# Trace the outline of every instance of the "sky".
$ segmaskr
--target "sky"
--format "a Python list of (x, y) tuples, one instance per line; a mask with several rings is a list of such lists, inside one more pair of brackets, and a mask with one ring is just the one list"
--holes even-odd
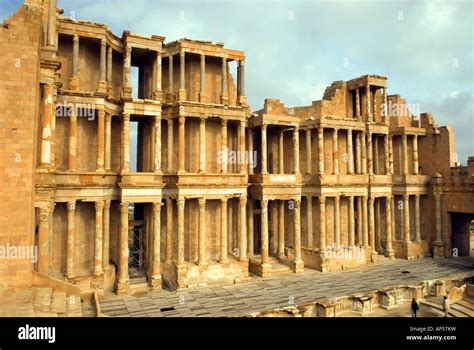
[[(178, 1), (136, 0), (132, 1), (114, 0), (58, 0), (58, 6), (64, 9), (64, 15), (108, 24), (116, 35), (121, 36), (124, 30), (147, 35), (163, 35), (168, 42), (184, 37), (225, 43), (225, 47), (244, 51), (246, 55), (246, 95), (253, 111), (260, 109), (265, 98), (278, 98), (288, 106), (310, 105), (311, 101), (321, 99), (326, 86), (337, 80), (348, 80), (368, 73), (388, 76), (388, 94), (400, 94), (410, 105), (417, 106), (421, 112), (432, 112), (438, 125), (448, 125), (454, 128), (457, 159), (465, 164), (468, 156), (474, 154), (474, 2), (450, 0), (440, 1), (312, 1), (214, 0)], [(16, 9), (23, 0), (0, 0), (0, 18), (4, 19)]]

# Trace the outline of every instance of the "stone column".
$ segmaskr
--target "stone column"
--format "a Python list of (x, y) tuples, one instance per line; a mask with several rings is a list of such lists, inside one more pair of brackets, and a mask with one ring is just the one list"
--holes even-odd
[(162, 85), (162, 58), (161, 54), (158, 50), (156, 53), (155, 64), (155, 79), (154, 96), (153, 96), (155, 100), (160, 100), (163, 98)]
[(379, 157), (378, 146), (378, 142), (379, 136), (376, 134), (374, 138), (374, 172), (375, 174), (379, 174)]
[(168, 83), (169, 93), (171, 96), (174, 92), (173, 79), (174, 79), (173, 70), (173, 57), (171, 54), (169, 57), (169, 61), (168, 78)]
[(248, 235), (248, 241), (249, 259), (253, 258), (254, 254), (254, 224), (253, 201), (249, 200), (247, 204), (248, 218), (248, 227), (247, 231)]
[(168, 147), (167, 154), (167, 159), (168, 173), (172, 173), (173, 171), (173, 162), (174, 156), (173, 152), (174, 148), (174, 138), (173, 129), (174, 129), (173, 125), (174, 125), (173, 119), (169, 118), (171, 119), (167, 119), (167, 124), (168, 128), (167, 133), (167, 149)]
[(324, 174), (325, 170), (324, 165), (324, 130), (321, 126), (318, 129), (318, 171), (320, 175)]
[(333, 134), (332, 142), (333, 146), (333, 174), (335, 175), (339, 174), (339, 159), (338, 140), (338, 129), (334, 129)]
[(181, 50), (180, 55), (180, 86), (178, 96), (178, 100), (180, 101), (184, 101), (186, 100), (186, 96), (185, 77), (185, 52)]
[(74, 264), (75, 244), (75, 213), (76, 201), (71, 201), (67, 203), (67, 249), (66, 254), (67, 258), (66, 259), (66, 275), (68, 279), (73, 279), (75, 276)]
[(348, 160), (347, 158), (348, 164), (348, 169), (347, 171), (349, 175), (353, 175), (354, 173), (354, 167), (353, 144), (352, 133), (352, 129), (349, 128), (347, 131), (347, 146)]
[(349, 212), (349, 216), (348, 228), (349, 232), (348, 237), (348, 242), (350, 247), (354, 247), (355, 243), (355, 239), (354, 210), (354, 199), (353, 195), (348, 197), (349, 206), (348, 210)]
[(284, 174), (284, 132), (282, 129), (279, 133), (279, 153), (278, 151), (279, 161), (278, 163), (279, 167), (279, 174)]
[(109, 95), (112, 95), (113, 91), (113, 85), (112, 81), (113, 71), (113, 51), (112, 47), (109, 46), (107, 52), (107, 90)]
[(245, 163), (245, 152), (246, 148), (245, 137), (245, 120), (241, 120), (239, 124), (239, 150), (240, 156), (237, 158), (240, 159), (240, 173), (243, 174), (246, 172), (247, 165)]
[(357, 88), (355, 89), (356, 95), (356, 116), (359, 121), (361, 116), (360, 109), (360, 101), (359, 88)]
[(418, 175), (419, 174), (418, 163), (418, 137), (419, 136), (415, 135), (413, 137), (413, 173), (414, 175)]
[(362, 174), (367, 174), (367, 156), (366, 141), (366, 137), (364, 132), (360, 132), (361, 147), (362, 167)]
[(306, 137), (306, 172), (307, 174), (311, 174), (312, 172), (312, 157), (311, 138), (311, 129), (306, 129), (305, 133)]
[(392, 221), (391, 196), (387, 196), (385, 200), (386, 204), (386, 208), (385, 206), (386, 211), (385, 216), (386, 214), (386, 240), (385, 255), (388, 257), (392, 257), (394, 256), (394, 252), (392, 246), (392, 242), (393, 238), (392, 233)]
[(75, 171), (77, 162), (77, 118), (76, 111), (74, 105), (71, 108), (71, 113), (69, 123), (69, 130), (68, 165), (68, 171)]
[(392, 175), (394, 174), (393, 157), (393, 137), (388, 136), (389, 148), (389, 152), (388, 157), (389, 155), (389, 174)]
[(228, 93), (227, 71), (227, 59), (224, 55), (224, 57), (222, 57), (222, 69), (221, 88), (221, 92), (222, 90), (221, 97), (221, 103), (224, 104), (228, 104), (229, 100)]
[(261, 267), (268, 267), (269, 263), (269, 249), (268, 245), (269, 241), (268, 236), (268, 200), (264, 199), (261, 202)]
[(249, 150), (248, 159), (249, 162), (248, 167), (248, 174), (254, 174), (254, 167), (253, 165), (255, 160), (253, 154), (254, 150), (253, 145), (253, 131), (251, 127), (249, 125), (248, 132), (248, 146)]
[(128, 208), (129, 202), (124, 202), (120, 204), (120, 226), (119, 239), (118, 274), (118, 278), (119, 288), (121, 284), (122, 285), (127, 284), (129, 280), (128, 266), (129, 250), (128, 242), (129, 236), (129, 225)]
[(403, 196), (404, 204), (403, 208), (404, 228), (404, 243), (409, 243), (410, 241), (410, 219), (409, 200), (409, 195), (405, 195)]
[(206, 118), (203, 116), (200, 117), (199, 132), (199, 173), (203, 173), (205, 172), (206, 156)]
[(384, 149), (385, 155), (384, 153), (385, 170), (385, 174), (389, 175), (390, 173), (390, 164), (389, 160), (390, 156), (389, 141), (389, 135), (387, 134), (385, 135), (384, 136)]
[(207, 265), (206, 252), (206, 231), (205, 212), (206, 198), (198, 198), (199, 208), (199, 219), (198, 250), (198, 265)]
[(43, 84), (43, 102), (42, 125), (41, 144), (40, 167), (49, 168), (52, 166), (52, 159), (53, 127), (52, 127), (54, 115), (54, 108), (53, 95), (54, 89), (53, 85), (47, 84)]
[(123, 114), (122, 137), (122, 162), (121, 169), (122, 173), (127, 173), (129, 172), (130, 154), (129, 141), (130, 143), (130, 115), (125, 113)]
[(267, 168), (267, 126), (266, 124), (262, 124), (261, 134), (261, 144), (262, 142), (261, 149), (261, 163), (262, 161), (261, 172), (262, 174), (266, 174), (268, 173)]
[(391, 198), (392, 219), (392, 235), (393, 239), (396, 239), (397, 235), (396, 234), (396, 208), (397, 204), (395, 200), (395, 195), (392, 195)]
[(381, 245), (381, 212), (380, 199), (375, 197), (374, 202), (374, 207), (375, 227), (375, 250), (378, 252), (383, 252), (383, 248)]
[(167, 198), (166, 201), (166, 216), (167, 214), (166, 221), (166, 257), (165, 262), (170, 263), (172, 258), (173, 248), (173, 242), (172, 240), (174, 228), (173, 225), (173, 201), (171, 198)]
[(294, 208), (294, 250), (295, 248), (294, 255), (294, 259), (293, 264), (297, 270), (303, 263), (301, 252), (301, 197), (294, 200), (295, 207)]
[(158, 197), (156, 202), (153, 203), (153, 260), (152, 264), (151, 285), (154, 287), (161, 287), (161, 210), (162, 204), (161, 197)]
[(239, 92), (239, 101), (238, 101), (240, 105), (246, 105), (245, 88), (245, 61), (241, 60), (239, 62), (239, 76), (238, 74), (239, 81), (238, 86), (240, 91)]
[(402, 147), (403, 155), (402, 153), (403, 161), (403, 175), (407, 175), (408, 173), (408, 162), (407, 143), (407, 136), (408, 135), (404, 134), (402, 136)]
[(179, 116), (179, 123), (178, 144), (178, 173), (185, 173), (185, 117), (183, 116)]
[(228, 251), (227, 221), (227, 209), (228, 199), (229, 198), (225, 197), (221, 199), (221, 233), (220, 231), (221, 236), (220, 263), (224, 263), (228, 261), (228, 256), (227, 249)]
[(371, 110), (371, 97), (370, 86), (368, 83), (366, 86), (366, 105), (368, 121), (373, 121)]
[(75, 91), (79, 90), (80, 83), (79, 78), (79, 50), (80, 40), (78, 35), (74, 33), (73, 38), (73, 45), (72, 66), (72, 73), (71, 77), (69, 81), (69, 89), (73, 91)]
[(99, 276), (103, 274), (103, 264), (102, 260), (103, 256), (103, 217), (104, 201), (95, 201), (95, 208), (96, 211), (95, 216), (95, 251), (94, 276)]
[(434, 193), (435, 201), (435, 211), (436, 231), (436, 239), (434, 243), (441, 245), (443, 244), (442, 237), (441, 206), (441, 194), (437, 193)]
[(326, 196), (324, 195), (320, 195), (319, 198), (319, 215), (320, 231), (319, 229), (320, 235), (320, 243), (319, 248), (320, 252), (324, 255), (326, 247)]
[(296, 174), (300, 174), (299, 159), (299, 130), (298, 128), (294, 128), (293, 133), (293, 173)]
[(363, 231), (363, 222), (362, 215), (363, 217), (362, 208), (362, 199), (359, 195), (357, 198), (357, 228), (356, 226), (357, 234), (357, 245), (362, 247), (363, 243), (362, 233)]
[(161, 164), (161, 116), (157, 115), (159, 116), (155, 116), (154, 121), (154, 134), (155, 132), (154, 139), (154, 172), (157, 173), (162, 173)]
[(179, 196), (177, 201), (178, 207), (178, 228), (177, 243), (178, 247), (177, 260), (177, 265), (180, 266), (184, 264), (184, 226), (185, 222), (184, 218), (185, 208), (185, 197), (183, 196)]
[(308, 248), (313, 248), (313, 222), (312, 197), (311, 195), (307, 195), (307, 244)]
[(199, 102), (204, 103), (206, 102), (205, 89), (205, 78), (206, 70), (205, 55), (201, 53), (200, 58), (200, 85), (199, 98)]
[(239, 214), (240, 222), (239, 220), (240, 228), (239, 253), (240, 261), (248, 261), (247, 254), (247, 226), (246, 213), (247, 195), (245, 194), (239, 198)]
[(131, 76), (131, 58), (132, 48), (128, 46), (126, 46), (125, 50), (125, 54), (123, 70), (123, 97), (127, 99), (131, 99), (132, 97)]
[(284, 222), (285, 204), (284, 200), (279, 200), (278, 203), (278, 212), (279, 210), (278, 217), (278, 256), (280, 259), (285, 257), (285, 227)]
[(356, 134), (356, 169), (357, 169), (356, 173), (358, 174), (362, 174), (361, 163), (361, 147), (360, 134), (358, 131)]
[(420, 196), (421, 195), (417, 194), (415, 196), (415, 241), (417, 242), (421, 242), (421, 237), (420, 218)]
[(109, 268), (110, 256), (110, 208), (111, 202), (109, 198), (104, 201), (103, 220), (103, 256), (102, 260), (103, 264), (103, 269), (104, 271)]
[(50, 274), (50, 247), (49, 249), (50, 241), (50, 229), (55, 203), (51, 203), (43, 207), (40, 208), (40, 222), (38, 230), (38, 272), (43, 275), (46, 276)]
[(367, 201), (367, 196), (362, 196), (362, 216), (363, 236), (363, 246), (367, 249), (369, 246), (369, 241), (368, 224), (367, 219), (368, 221)]
[(368, 231), (369, 239), (369, 243), (371, 250), (372, 254), (376, 252), (375, 245), (375, 225), (374, 218), (375, 220), (374, 210), (374, 206), (375, 198), (371, 196), (370, 195), (368, 202), (368, 208), (369, 226), (368, 224), (369, 232)]
[(97, 92), (102, 93), (106, 93), (107, 91), (106, 73), (107, 49), (107, 43), (105, 39), (102, 39), (101, 42), (100, 58), (99, 73), (99, 77), (98, 88)]
[(373, 163), (373, 159), (372, 140), (372, 134), (373, 133), (369, 132), (367, 134), (367, 163), (368, 171), (369, 175), (373, 175), (374, 171)]
[(102, 108), (97, 110), (98, 118), (98, 122), (97, 145), (97, 155), (96, 172), (104, 172), (105, 158), (105, 112)]
[(105, 169), (110, 171), (111, 169), (111, 126), (112, 116), (110, 113), (106, 113), (105, 116)]
[(228, 156), (227, 135), (227, 120), (225, 119), (221, 119), (221, 150), (222, 154), (221, 161), (221, 173), (227, 173), (228, 169)]
[(47, 41), (47, 46), (56, 47), (56, 15), (57, 9), (56, 0), (49, 0), (48, 7), (48, 20)]
[(340, 246), (341, 237), (340, 222), (340, 197), (341, 196), (337, 195), (333, 198), (335, 199), (334, 220), (334, 244), (337, 250)]

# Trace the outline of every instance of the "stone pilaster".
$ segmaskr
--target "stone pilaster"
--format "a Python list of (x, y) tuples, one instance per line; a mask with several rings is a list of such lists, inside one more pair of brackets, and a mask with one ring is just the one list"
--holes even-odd
[(435, 204), (435, 211), (436, 233), (436, 238), (434, 242), (433, 243), (434, 257), (443, 257), (444, 255), (444, 245), (442, 237), (442, 219), (441, 214), (442, 216), (441, 207), (441, 195), (442, 194), (434, 192)]
[(48, 9), (48, 17), (47, 38), (47, 46), (54, 47), (56, 47), (56, 21), (57, 9), (56, 0), (49, 0)]
[(248, 255), (250, 259), (252, 259), (254, 255), (254, 217), (253, 206), (253, 202), (252, 200), (248, 200), (247, 205), (248, 225), (247, 231), (248, 235)]
[(306, 196), (307, 202), (307, 247), (309, 248), (313, 248), (313, 215), (312, 198), (311, 194)]
[(347, 132), (347, 157), (348, 167), (347, 171), (349, 175), (353, 175), (354, 173), (354, 163), (353, 146), (352, 129), (348, 129)]
[(420, 217), (420, 196), (421, 195), (417, 194), (415, 196), (415, 242), (421, 242), (421, 236)]
[(284, 200), (279, 200), (278, 203), (278, 256), (280, 259), (285, 257), (285, 229), (284, 220), (285, 208), (285, 204)]
[(155, 173), (162, 173), (161, 156), (161, 123), (161, 116), (155, 116), (154, 121), (154, 152), (153, 156), (154, 164), (153, 168)]
[(113, 95), (113, 85), (112, 81), (113, 73), (113, 51), (112, 47), (109, 46), (107, 52), (107, 92), (109, 96)]
[(335, 175), (339, 174), (339, 158), (338, 139), (338, 129), (334, 129), (333, 132), (332, 138), (333, 152), (333, 174)]
[(359, 88), (357, 88), (355, 89), (356, 95), (356, 118), (360, 121), (361, 121), (360, 104), (360, 99)]
[(46, 276), (50, 274), (50, 240), (50, 228), (52, 224), (52, 218), (55, 204), (56, 203), (52, 202), (39, 209), (39, 217), (40, 221), (38, 231), (38, 272), (43, 275)]
[(200, 85), (199, 98), (199, 102), (204, 103), (206, 102), (205, 85), (205, 78), (206, 70), (205, 55), (201, 53), (200, 58)]
[(341, 241), (341, 235), (340, 214), (340, 197), (341, 196), (337, 195), (334, 198), (335, 207), (334, 208), (334, 246), (338, 249), (339, 249)]
[(367, 196), (362, 196), (361, 200), (362, 202), (362, 227), (363, 235), (362, 233), (363, 243), (362, 241), (363, 245), (366, 249), (369, 247), (369, 243), (368, 222), (368, 217), (367, 200)]
[(173, 171), (173, 162), (174, 156), (173, 152), (174, 148), (174, 139), (173, 128), (174, 122), (172, 118), (168, 119), (167, 120), (167, 149), (168, 147), (167, 154), (167, 162), (168, 170), (167, 168), (168, 173), (172, 173)]
[(41, 143), (40, 166), (42, 168), (51, 169), (53, 163), (52, 162), (53, 154), (52, 156), (53, 140), (53, 128), (54, 108), (53, 95), (54, 89), (53, 85), (47, 84), (43, 84), (43, 101), (42, 124)]
[(73, 91), (77, 91), (80, 89), (79, 72), (79, 52), (80, 42), (78, 34), (74, 34), (73, 37), (73, 45), (72, 66), (72, 74), (69, 80), (69, 90)]
[(264, 199), (261, 202), (261, 264), (262, 270), (267, 269), (272, 267), (269, 263), (269, 250), (268, 227), (268, 200)]
[(373, 175), (374, 171), (373, 162), (373, 158), (372, 139), (372, 134), (373, 133), (369, 132), (367, 134), (367, 163), (368, 171), (369, 175)]
[(368, 227), (369, 231), (368, 233), (369, 237), (369, 242), (371, 253), (374, 254), (376, 253), (375, 244), (375, 225), (374, 218), (375, 220), (374, 213), (374, 206), (375, 198), (371, 196), (370, 196), (368, 200), (368, 217), (369, 223)]
[(402, 165), (403, 165), (402, 169), (402, 173), (403, 175), (407, 175), (408, 173), (408, 161), (407, 142), (407, 136), (408, 135), (404, 134), (402, 136), (402, 161), (403, 161)]
[(245, 153), (246, 149), (245, 134), (245, 120), (241, 120), (239, 124), (239, 151), (240, 155), (239, 155), (238, 159), (240, 159), (240, 173), (242, 174), (246, 173), (246, 170), (247, 166), (245, 162)]
[(154, 94), (153, 98), (160, 101), (163, 99), (162, 82), (162, 58), (161, 53), (157, 50), (156, 54), (154, 66), (154, 70), (155, 74), (154, 80), (155, 84), (154, 89)]
[(415, 135), (413, 137), (413, 174), (418, 176), (419, 172), (418, 151), (418, 137), (419, 136)]
[(173, 100), (174, 90), (174, 85), (173, 78), (174, 80), (173, 68), (174, 62), (173, 57), (171, 54), (169, 57), (168, 76), (168, 93), (171, 99), (172, 100)]
[(124, 63), (123, 68), (123, 88), (122, 97), (127, 100), (130, 100), (132, 97), (131, 76), (131, 60), (132, 48), (128, 46), (126, 46), (125, 51)]
[(356, 142), (356, 147), (355, 145), (356, 151), (356, 173), (358, 174), (362, 174), (361, 163), (361, 148), (360, 133), (358, 132), (357, 131), (355, 136)]
[(74, 255), (75, 253), (75, 215), (76, 201), (71, 201), (67, 203), (67, 226), (68, 224), (67, 233), (67, 238), (66, 261), (66, 275), (68, 279), (73, 279), (75, 276)]
[(238, 83), (239, 91), (239, 99), (238, 103), (242, 106), (246, 106), (247, 102), (245, 92), (245, 61), (241, 60), (239, 62), (239, 85)]
[(318, 128), (318, 171), (320, 175), (324, 174), (325, 170), (324, 163), (324, 130), (322, 127)]
[(389, 196), (385, 198), (386, 207), (385, 205), (386, 213), (385, 212), (386, 217), (386, 225), (385, 229), (386, 233), (386, 239), (385, 256), (389, 257), (390, 258), (394, 258), (394, 251), (392, 245), (393, 236), (392, 235), (392, 208), (391, 210), (392, 201), (391, 196)]
[(301, 198), (296, 198), (294, 201), (294, 254), (293, 267), (295, 272), (303, 271), (304, 265), (302, 258), (301, 249)]
[(359, 135), (361, 142), (361, 162), (362, 160), (361, 173), (363, 174), (367, 174), (367, 152), (366, 141), (366, 137), (364, 132), (361, 132)]
[(253, 131), (251, 127), (249, 127), (248, 130), (248, 146), (249, 150), (248, 161), (249, 161), (248, 168), (248, 174), (254, 174), (254, 169), (253, 165), (254, 161), (257, 161), (254, 158), (253, 151), (254, 153), (253, 142)]
[(373, 121), (373, 117), (371, 111), (371, 95), (370, 86), (368, 83), (366, 86), (366, 101), (367, 119), (370, 123), (371, 122)]
[(279, 174), (284, 174), (284, 132), (285, 131), (281, 130), (279, 132), (279, 149), (278, 153), (279, 159), (278, 163), (279, 167)]
[(225, 105), (229, 103), (228, 91), (227, 72), (227, 57), (223, 56), (225, 57), (222, 57), (222, 63), (221, 84), (221, 103)]
[(362, 209), (362, 199), (359, 195), (357, 198), (357, 223), (356, 227), (357, 233), (357, 245), (362, 247), (363, 243), (363, 237), (362, 239), (363, 231), (363, 225), (362, 214), (363, 216)]
[(118, 277), (117, 294), (127, 294), (129, 286), (129, 273), (128, 268), (129, 248), (128, 243), (129, 235), (129, 231), (128, 202), (124, 202), (120, 204), (120, 223), (119, 242), (118, 265)]
[(410, 243), (410, 218), (409, 199), (409, 195), (404, 195), (403, 198), (403, 218), (404, 226), (403, 224), (404, 234), (404, 243), (406, 244)]
[(206, 223), (205, 214), (206, 198), (198, 198), (199, 210), (199, 223), (198, 246), (198, 265), (207, 265), (206, 250)]
[(355, 245), (355, 232), (354, 211), (354, 197), (349, 195), (348, 200), (348, 212), (349, 210), (348, 217), (349, 218), (348, 227), (349, 232), (348, 235), (348, 242), (350, 247), (354, 247)]
[(173, 230), (173, 201), (171, 198), (167, 198), (166, 201), (166, 253), (165, 262), (170, 263), (172, 258), (173, 248), (173, 242), (172, 240), (174, 228)]
[(385, 174), (390, 175), (390, 164), (389, 160), (390, 158), (389, 139), (389, 135), (387, 134), (385, 135), (384, 136), (384, 164)]
[(152, 287), (157, 288), (161, 288), (161, 243), (161, 210), (162, 204), (161, 197), (158, 197), (157, 201), (152, 204), (153, 206), (153, 251), (152, 266), (151, 283)]
[(266, 174), (268, 173), (267, 166), (267, 126), (266, 124), (262, 124), (261, 133), (261, 163), (262, 161), (261, 172), (262, 174)]
[(378, 144), (379, 136), (378, 134), (375, 134), (373, 148), (374, 146), (374, 162), (373, 160), (374, 168), (374, 174), (380, 174), (379, 163), (379, 150), (378, 152), (379, 146)]
[(389, 135), (389, 155), (388, 153), (389, 159), (389, 174), (392, 175), (394, 174), (393, 157), (393, 137), (390, 137)]
[(111, 127), (112, 117), (110, 113), (106, 113), (105, 118), (105, 157), (104, 155), (105, 161), (105, 170), (111, 170)]
[(319, 198), (319, 222), (320, 226), (319, 230), (320, 236), (320, 242), (319, 249), (321, 254), (323, 255), (325, 254), (326, 244), (326, 196), (324, 195), (320, 195)]

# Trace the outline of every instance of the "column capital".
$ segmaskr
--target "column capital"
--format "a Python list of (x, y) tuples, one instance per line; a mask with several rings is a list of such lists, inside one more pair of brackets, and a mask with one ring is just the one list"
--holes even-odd
[(301, 206), (301, 197), (296, 197), (298, 198), (294, 198), (293, 201), (295, 205), (295, 209), (298, 208), (302, 207)]
[(126, 55), (127, 54), (131, 54), (132, 50), (132, 47), (127, 45), (125, 48)]
[(108, 49), (108, 54), (112, 54), (113, 52), (113, 50), (111, 46), (109, 46)]
[(245, 194), (246, 195), (241, 195), (239, 198), (239, 205), (242, 206), (246, 206), (247, 202), (247, 195)]
[(267, 124), (266, 123), (262, 123), (261, 127), (263, 131), (264, 129), (266, 132), (267, 127)]
[(112, 114), (108, 112), (106, 112), (105, 115), (105, 121), (107, 122), (111, 122), (112, 118)]
[(185, 204), (185, 200), (186, 200), (184, 196), (178, 196), (176, 200), (177, 200), (177, 204), (179, 209), (184, 209)]
[(319, 200), (321, 203), (325, 203), (326, 201), (327, 196), (324, 194), (320, 194), (319, 196)]
[(221, 125), (223, 126), (227, 126), (228, 122), (228, 120), (223, 118), (221, 118)]
[(261, 202), (261, 208), (263, 209), (267, 209), (268, 207), (268, 199), (262, 199)]
[(129, 122), (130, 120), (130, 114), (126, 113), (123, 113), (122, 116), (123, 120)]
[(178, 118), (179, 125), (180, 124), (184, 124), (185, 122), (185, 116), (180, 115)]
[(72, 201), (67, 202), (67, 210), (70, 211), (74, 211), (76, 207), (76, 201), (74, 200)]
[(107, 44), (107, 43), (106, 39), (102, 38), (104, 39), (101, 39), (101, 46), (106, 46)]
[(111, 199), (105, 199), (104, 202), (104, 208), (105, 210), (109, 210), (111, 205)]
[(228, 197), (226, 196), (222, 198), (220, 198), (221, 204), (226, 205), (227, 205), (228, 201)]
[(198, 202), (200, 210), (203, 210), (205, 207), (206, 202), (206, 198), (202, 197), (203, 198), (198, 198)]
[(160, 210), (163, 205), (161, 198), (157, 198), (159, 199), (157, 201), (152, 203), (153, 207), (153, 211), (156, 212)]
[(120, 210), (121, 214), (126, 215), (124, 214), (128, 214), (129, 209), (128, 206), (129, 208), (129, 203), (127, 202), (124, 202), (120, 203)]
[(95, 201), (95, 207), (96, 211), (102, 211), (104, 207), (104, 201), (102, 200), (98, 200), (100, 201)]
[(74, 34), (73, 37), (73, 41), (78, 42), (79, 40), (79, 35), (78, 34)]

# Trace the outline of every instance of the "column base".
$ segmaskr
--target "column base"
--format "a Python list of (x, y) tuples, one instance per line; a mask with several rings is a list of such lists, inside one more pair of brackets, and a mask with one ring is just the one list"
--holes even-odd
[(110, 98), (111, 97), (112, 97), (114, 93), (114, 91), (113, 87), (109, 85), (107, 88), (107, 92)]
[(123, 87), (122, 94), (121, 96), (123, 100), (132, 100), (132, 88), (130, 87)]
[(107, 94), (107, 85), (106, 81), (99, 81), (98, 86), (97, 93), (106, 94)]
[(373, 252), (372, 250), (371, 255), (371, 262), (377, 262), (378, 254), (377, 252)]
[(80, 86), (79, 79), (77, 76), (72, 76), (69, 80), (69, 90), (72, 91), (78, 91)]
[(303, 260), (299, 259), (301, 260), (296, 260), (292, 261), (291, 266), (292, 264), (292, 268), (295, 273), (303, 272), (304, 270), (304, 264)]
[(182, 89), (181, 88), (178, 92), (178, 101), (186, 101), (187, 97), (186, 94), (186, 90)]
[(445, 257), (444, 250), (444, 243), (435, 241), (433, 244), (433, 257), (436, 258), (443, 258)]
[(395, 251), (392, 249), (389, 249), (385, 250), (385, 256), (391, 259), (394, 259), (395, 255)]
[(116, 294), (120, 296), (121, 295), (127, 295), (129, 294), (130, 286), (128, 281), (124, 282), (118, 282), (117, 285), (116, 290)]
[(229, 97), (226, 95), (221, 95), (221, 104), (226, 105), (230, 104), (229, 103)]
[(93, 275), (90, 285), (91, 289), (94, 290), (99, 290), (103, 289), (104, 281), (104, 275), (103, 273), (99, 275)]
[(257, 266), (256, 266), (255, 270), (256, 274), (262, 277), (270, 277), (272, 274), (272, 265), (269, 263), (263, 263)]
[(154, 289), (161, 289), (162, 287), (162, 279), (161, 275), (156, 275), (151, 277), (150, 284), (153, 290)]
[(160, 101), (163, 100), (163, 91), (161, 90), (156, 90), (153, 95), (154, 100)]

